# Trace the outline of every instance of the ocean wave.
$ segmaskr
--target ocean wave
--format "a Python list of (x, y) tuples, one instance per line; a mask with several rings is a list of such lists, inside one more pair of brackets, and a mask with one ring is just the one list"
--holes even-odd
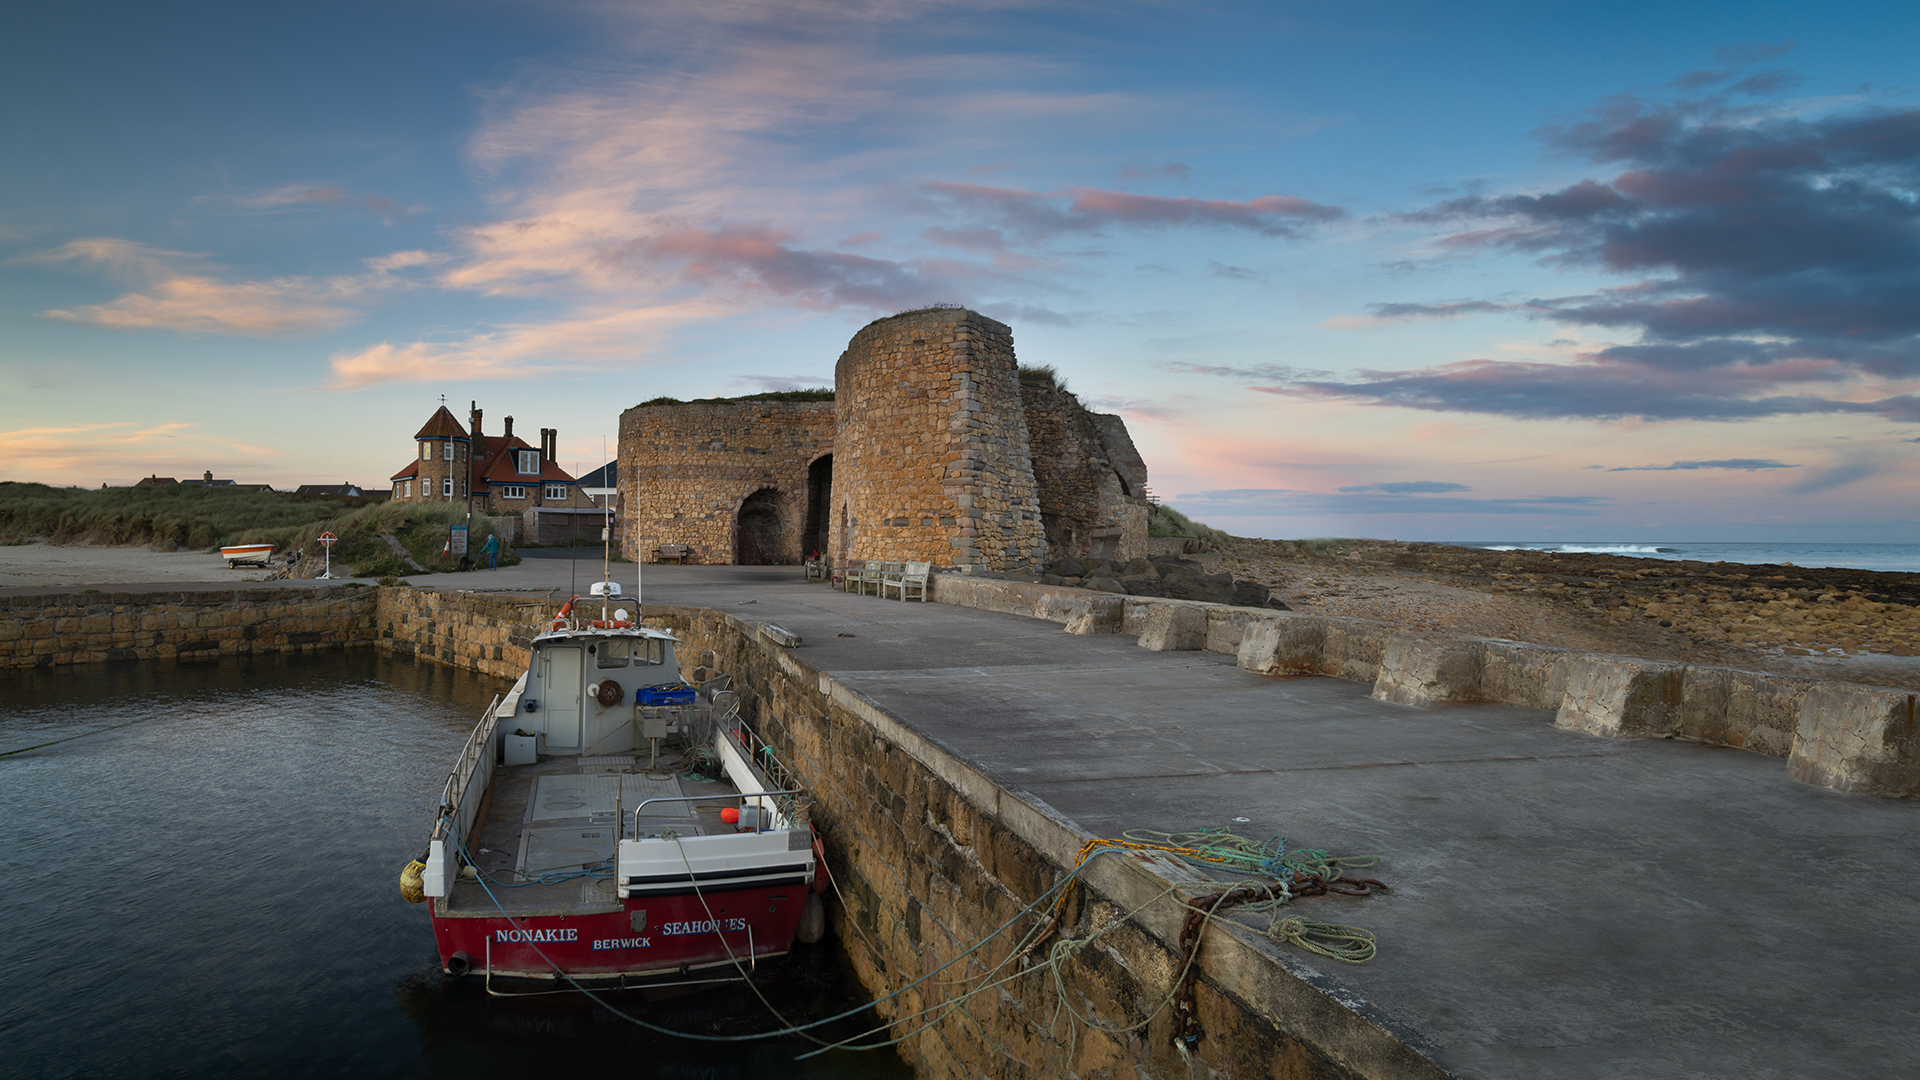
[(1515, 544), (1483, 545), (1483, 549), (1500, 551), (1525, 550), (1555, 553), (1574, 553), (1640, 555), (1681, 554), (1683, 549), (1647, 544), (1617, 543), (1563, 543), (1559, 544)]

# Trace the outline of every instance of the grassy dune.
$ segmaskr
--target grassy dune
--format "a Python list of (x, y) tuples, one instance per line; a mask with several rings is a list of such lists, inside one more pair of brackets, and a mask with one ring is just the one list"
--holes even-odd
[[(150, 546), (158, 550), (213, 550), (224, 545), (273, 542), (281, 553), (293, 550), (317, 560), (324, 554), (317, 537), (330, 530), (340, 539), (331, 552), (335, 565), (363, 577), (416, 574), (383, 538), (391, 534), (429, 571), (454, 570), (457, 560), (440, 556), (450, 526), (466, 522), (465, 504), (369, 503), (353, 506), (362, 500), (296, 498), (286, 493), (190, 487), (56, 488), (33, 483), (0, 482), (0, 544), (42, 537), (54, 543), (112, 546)], [(476, 552), (493, 529), (488, 518), (477, 515), (472, 522), (471, 549)], [(515, 565), (520, 559), (503, 543), (500, 564)]]

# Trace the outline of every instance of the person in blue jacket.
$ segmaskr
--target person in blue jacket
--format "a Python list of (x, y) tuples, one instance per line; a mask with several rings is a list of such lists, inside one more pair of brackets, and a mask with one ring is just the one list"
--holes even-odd
[(499, 540), (497, 534), (490, 534), (482, 546), (482, 551), (487, 557), (490, 570), (497, 569), (497, 558), (499, 550)]

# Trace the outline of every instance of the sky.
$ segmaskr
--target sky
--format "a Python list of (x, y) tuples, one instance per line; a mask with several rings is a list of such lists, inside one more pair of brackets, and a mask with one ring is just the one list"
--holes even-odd
[(1021, 362), (1052, 365), (1089, 407), (1124, 416), (1162, 501), (1235, 535), (1455, 540), (1920, 542), (1920, 7), (1911, 4), (1059, 3), (395, 0), (327, 5), (77, 3), (11, 13), (0, 56), (0, 479), (95, 487), (153, 475), (381, 486), (413, 457), (412, 435), (441, 403), (559, 432), (560, 464), (580, 474), (611, 457), (621, 410), (662, 394), (684, 399), (826, 385), (849, 338), (870, 320), (935, 303), (962, 304), (1011, 324)]

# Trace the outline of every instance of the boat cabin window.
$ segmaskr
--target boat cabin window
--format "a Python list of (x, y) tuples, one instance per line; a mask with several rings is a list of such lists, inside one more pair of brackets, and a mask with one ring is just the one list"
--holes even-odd
[(590, 651), (595, 653), (597, 667), (603, 669), (622, 668), (631, 665), (658, 665), (664, 662), (664, 644), (658, 639), (646, 638), (642, 639), (605, 639), (590, 647)]

